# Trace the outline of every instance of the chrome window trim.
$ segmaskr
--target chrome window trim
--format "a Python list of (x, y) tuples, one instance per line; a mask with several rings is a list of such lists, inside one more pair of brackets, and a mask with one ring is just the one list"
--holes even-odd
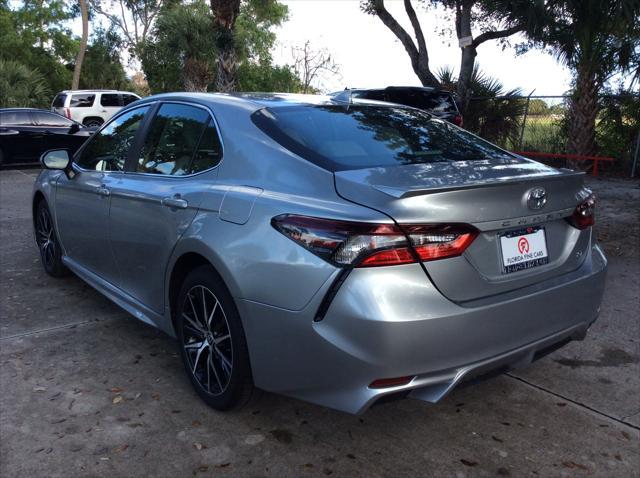
[[(216, 132), (221, 146), (221, 159), (216, 165), (208, 169), (187, 175), (169, 175), (132, 171), (122, 171), (125, 173), (131, 175), (156, 177), (165, 178), (183, 179), (190, 178), (207, 173), (219, 167), (224, 160), (224, 144), (219, 125), (216, 117), (211, 108), (205, 105), (182, 100), (159, 100), (153, 103), (159, 103), (158, 110), (162, 107), (163, 104), (184, 104), (182, 105), (197, 107), (203, 109), (209, 113), (210, 117), (213, 121), (216, 128)], [(155, 114), (153, 119), (155, 119)]]

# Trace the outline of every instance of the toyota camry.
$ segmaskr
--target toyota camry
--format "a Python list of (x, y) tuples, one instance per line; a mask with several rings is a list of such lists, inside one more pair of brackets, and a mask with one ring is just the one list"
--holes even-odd
[(145, 98), (121, 110), (72, 156), (67, 150), (51, 150), (42, 156), (43, 169), (34, 186), (33, 205), (35, 236), (45, 271), (56, 277), (71, 271), (140, 320), (177, 338), (185, 370), (196, 392), (208, 405), (223, 411), (244, 404), (255, 387), (353, 413), (361, 413), (384, 396), (405, 396), (437, 403), (462, 381), (525, 365), (572, 340), (582, 338), (599, 314), (607, 262), (594, 237), (595, 200), (581, 173), (549, 167), (501, 149), (456, 126), (407, 106), (352, 98), (348, 90), (334, 97), (275, 94), (167, 94)]

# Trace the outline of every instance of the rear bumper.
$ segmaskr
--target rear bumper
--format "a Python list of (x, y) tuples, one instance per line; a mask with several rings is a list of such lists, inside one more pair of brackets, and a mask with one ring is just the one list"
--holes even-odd
[[(498, 368), (520, 366), (530, 363), (538, 353), (563, 341), (582, 338), (599, 313), (606, 272), (606, 259), (598, 247), (594, 245), (583, 264), (578, 270), (555, 279), (494, 298), (458, 305), (443, 297), (426, 278), (420, 265), (414, 264), (394, 267), (355, 269), (339, 290), (322, 321), (313, 323), (313, 317), (330, 284), (326, 284), (303, 311), (293, 312), (243, 300), (238, 300), (247, 336), (255, 384), (263, 389), (292, 396), (351, 413), (362, 413), (377, 400), (386, 395), (405, 391), (415, 398), (435, 402), (442, 398), (463, 379)], [(371, 389), (367, 386), (375, 379), (414, 376), (408, 385), (382, 389)]]

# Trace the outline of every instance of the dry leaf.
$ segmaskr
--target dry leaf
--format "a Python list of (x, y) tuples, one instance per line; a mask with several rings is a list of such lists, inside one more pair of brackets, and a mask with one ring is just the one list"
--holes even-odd
[(114, 449), (114, 452), (119, 453), (125, 451), (129, 446), (128, 444), (124, 444)]
[(123, 401), (123, 397), (121, 395), (117, 395), (117, 396), (113, 398), (112, 403), (115, 404), (119, 403)]
[(124, 389), (120, 387), (114, 387), (109, 390), (113, 393), (120, 393), (124, 391)]
[(196, 442), (192, 445), (198, 450), (202, 450), (203, 446), (201, 443)]

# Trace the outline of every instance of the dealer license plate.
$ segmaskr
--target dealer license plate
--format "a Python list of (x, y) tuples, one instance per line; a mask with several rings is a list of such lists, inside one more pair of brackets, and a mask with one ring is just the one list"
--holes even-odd
[(532, 268), (549, 263), (544, 227), (530, 227), (525, 229), (510, 231), (505, 233), (500, 236), (500, 240), (502, 256), (503, 273), (510, 273)]

